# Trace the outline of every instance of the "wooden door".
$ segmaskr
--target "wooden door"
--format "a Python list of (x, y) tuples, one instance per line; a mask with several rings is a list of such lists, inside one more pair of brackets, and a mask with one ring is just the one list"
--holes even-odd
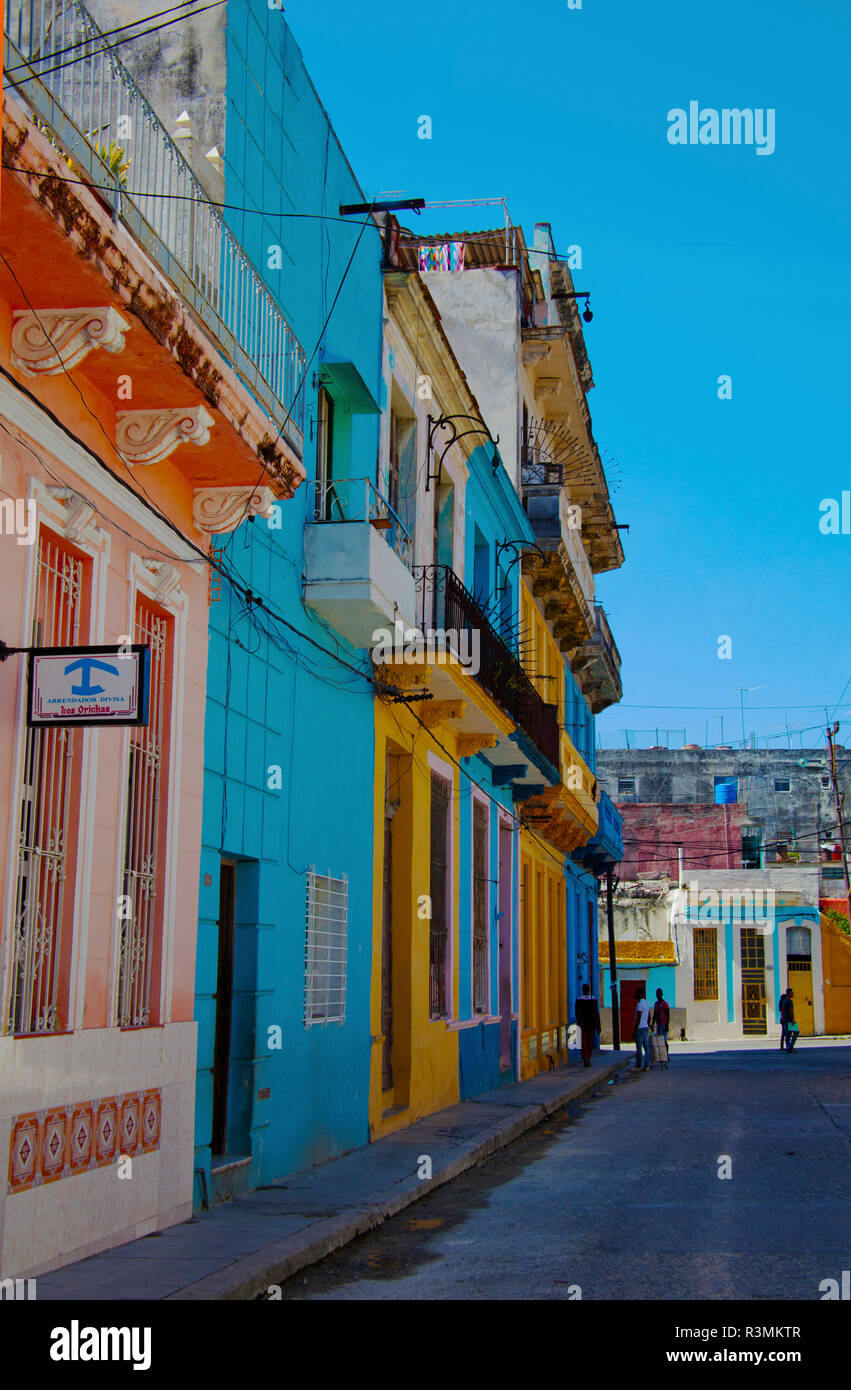
[(511, 1064), (512, 963), (511, 945), (512, 939), (512, 871), (513, 837), (511, 828), (500, 823), (499, 832), (498, 908), (499, 915), (498, 946), (498, 977), (500, 1028), (500, 1066), (502, 1070), (509, 1068)]
[(793, 991), (794, 1017), (799, 1026), (800, 1035), (814, 1036), (814, 1028), (813, 987), (811, 961), (803, 962), (787, 961), (787, 968), (789, 984)]
[(644, 981), (629, 980), (619, 980), (619, 1006), (621, 1042), (621, 1046), (628, 1046), (633, 1040), (635, 1025), (635, 1015), (637, 999), (646, 992), (646, 985)]
[(384, 827), (383, 902), (382, 935), (382, 967), (381, 1028), (383, 1037), (382, 1054), (382, 1090), (389, 1090), (393, 1084), (392, 1054), (393, 1026), (392, 918), (393, 914), (392, 885), (392, 817), (386, 813)]
[(217, 985), (215, 999), (215, 1037), (213, 1079), (212, 1153), (216, 1157), (227, 1154), (227, 1116), (230, 1066), (233, 981), (235, 880), (235, 864), (222, 862), (220, 870), (220, 893)]

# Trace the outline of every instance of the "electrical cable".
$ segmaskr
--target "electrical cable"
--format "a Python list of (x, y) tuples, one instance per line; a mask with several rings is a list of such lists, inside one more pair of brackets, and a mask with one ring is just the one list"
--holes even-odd
[[(341, 217), (331, 214), (300, 212), (274, 211), (213, 200), (205, 195), (204, 204), (220, 211), (231, 211), (244, 215), (256, 215), (271, 221), (276, 219), (303, 220), (313, 220), (338, 223), (350, 227), (357, 225), (350, 217)], [(1, 168), (33, 178), (49, 179), (55, 182), (73, 185), (112, 194), (116, 192), (116, 184), (98, 184), (89, 179), (66, 176), (50, 171), (40, 172), (4, 161)], [(120, 192), (130, 199), (155, 199), (188, 202), (198, 206), (199, 200), (197, 195), (162, 192), (154, 190), (130, 190), (121, 185)], [(369, 224), (380, 233), (380, 228), (374, 221)]]

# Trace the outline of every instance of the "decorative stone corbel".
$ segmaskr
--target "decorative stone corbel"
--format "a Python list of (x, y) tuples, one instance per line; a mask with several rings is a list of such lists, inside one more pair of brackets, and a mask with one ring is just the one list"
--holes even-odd
[(498, 741), (498, 736), (493, 734), (475, 733), (458, 736), (458, 757), (470, 757), (474, 756), (484, 749), (494, 748)]
[(94, 349), (101, 348), (112, 354), (120, 353), (124, 348), (125, 336), (132, 325), (110, 306), (64, 309), (47, 309), (15, 311), (11, 337), (11, 361), (13, 366), (27, 376), (56, 375), (77, 365)]
[(536, 399), (542, 399), (551, 398), (559, 394), (561, 390), (562, 383), (560, 377), (538, 377), (534, 384), (534, 393)]
[(259, 488), (243, 487), (211, 487), (194, 489), (193, 518), (198, 529), (208, 535), (232, 532), (243, 520), (257, 516), (268, 517), (272, 514), (275, 498), (271, 488), (264, 486)]
[(209, 430), (215, 421), (204, 405), (191, 407), (126, 411), (116, 412), (116, 448), (128, 464), (152, 465), (165, 459), (179, 444), (188, 443), (203, 447), (209, 440)]
[(144, 563), (156, 585), (154, 596), (156, 602), (166, 605), (179, 588), (181, 576), (176, 567), (166, 562), (146, 557)]
[(461, 719), (464, 713), (465, 701), (460, 699), (443, 701), (433, 700), (424, 705), (420, 714), (421, 721), (427, 728), (432, 729), (451, 719)]
[(65, 536), (73, 543), (82, 540), (96, 513), (94, 508), (83, 498), (71, 489), (60, 486), (48, 486), (47, 490), (55, 502), (61, 505), (65, 513)]
[(551, 352), (551, 344), (533, 340), (524, 342), (522, 346), (522, 358), (524, 365), (530, 365), (537, 362), (550, 360)]

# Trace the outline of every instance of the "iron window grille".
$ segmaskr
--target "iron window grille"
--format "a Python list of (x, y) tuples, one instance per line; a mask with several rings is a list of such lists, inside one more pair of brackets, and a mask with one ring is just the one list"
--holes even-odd
[[(69, 800), (78, 732), (72, 728), (27, 728), (19, 829), (9, 1028), (15, 1034), (48, 1034), (59, 1029), (59, 964), (63, 951), (63, 900), (67, 869)], [(79, 642), (82, 602), (83, 561), (49, 534), (41, 532), (37, 557), (36, 592), (32, 639), (35, 646), (74, 646)]]
[(696, 927), (694, 931), (694, 1000), (718, 1000), (717, 929), (713, 927)]
[(149, 724), (131, 730), (128, 764), (128, 788), (120, 934), (117, 1022), (123, 1028), (145, 1027), (150, 1023), (152, 966), (157, 925), (157, 903), (160, 821), (167, 727), (166, 678), (170, 622), (142, 597), (137, 600), (134, 642), (149, 646), (151, 654)]
[(345, 875), (338, 878), (328, 874), (320, 875), (311, 867), (307, 876), (304, 1021), (305, 1027), (330, 1023), (344, 1023), (346, 1007), (348, 897), (348, 880)]
[(479, 1014), (489, 1014), (487, 905), (488, 899), (487, 857), (488, 807), (477, 800), (473, 800), (473, 1011)]
[(448, 1017), (447, 995), (448, 941), (449, 812), (451, 791), (451, 784), (439, 774), (431, 772), (430, 865), (430, 885), (431, 907), (429, 964), (430, 982), (430, 1016), (435, 1019)]

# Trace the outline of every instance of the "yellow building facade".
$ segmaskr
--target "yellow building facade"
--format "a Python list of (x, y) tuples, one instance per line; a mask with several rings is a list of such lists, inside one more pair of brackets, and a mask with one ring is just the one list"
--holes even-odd
[(596, 779), (565, 730), (565, 660), (527, 583), (521, 586), (521, 611), (525, 670), (544, 698), (557, 707), (560, 736), (560, 781), (522, 803), (520, 893), (521, 949), (521, 1080), (534, 1075), (567, 1058), (569, 1021), (566, 890), (566, 868), (569, 851), (587, 843), (597, 831)]

